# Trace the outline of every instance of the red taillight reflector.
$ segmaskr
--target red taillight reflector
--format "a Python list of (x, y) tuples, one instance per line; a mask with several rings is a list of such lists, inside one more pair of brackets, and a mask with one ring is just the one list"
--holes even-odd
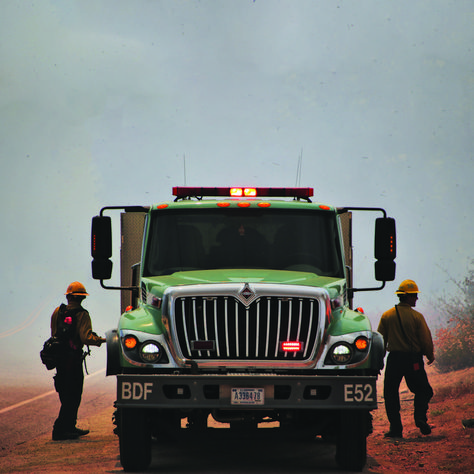
[(302, 343), (298, 341), (283, 341), (285, 342), (281, 342), (281, 350), (284, 352), (298, 352), (302, 350)]

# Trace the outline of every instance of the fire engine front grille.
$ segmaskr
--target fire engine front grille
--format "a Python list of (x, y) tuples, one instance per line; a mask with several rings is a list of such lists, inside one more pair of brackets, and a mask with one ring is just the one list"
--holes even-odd
[[(217, 296), (213, 297), (199, 296), (177, 297), (174, 302), (175, 327), (178, 344), (184, 357), (197, 360), (210, 360), (214, 359), (227, 360), (305, 360), (311, 356), (317, 339), (319, 306), (316, 298), (261, 296), (248, 306), (232, 296)], [(282, 352), (280, 344), (285, 341), (302, 341), (302, 350), (294, 353)]]

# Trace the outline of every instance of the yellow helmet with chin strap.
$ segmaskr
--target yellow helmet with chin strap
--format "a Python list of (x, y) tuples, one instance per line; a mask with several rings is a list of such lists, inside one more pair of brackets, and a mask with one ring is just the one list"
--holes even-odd
[(412, 280), (404, 280), (400, 285), (398, 289), (398, 290), (394, 293), (398, 295), (407, 294), (421, 293), (420, 292), (416, 283)]

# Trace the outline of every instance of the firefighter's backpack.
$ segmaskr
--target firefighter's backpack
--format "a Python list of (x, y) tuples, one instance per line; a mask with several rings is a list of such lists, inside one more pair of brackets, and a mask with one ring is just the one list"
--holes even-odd
[(44, 342), (43, 348), (40, 352), (40, 357), (42, 362), (49, 371), (57, 367), (61, 360), (63, 360), (70, 355), (73, 349), (72, 344), (72, 339), (76, 331), (77, 323), (76, 313), (82, 309), (79, 308), (67, 311), (66, 304), (61, 304), (58, 314), (56, 335), (51, 337)]

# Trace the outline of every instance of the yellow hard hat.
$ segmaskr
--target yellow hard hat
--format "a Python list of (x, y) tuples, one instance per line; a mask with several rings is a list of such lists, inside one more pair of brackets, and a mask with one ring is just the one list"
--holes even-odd
[(400, 285), (398, 289), (395, 293), (395, 294), (399, 295), (403, 294), (407, 294), (420, 293), (420, 292), (416, 283), (412, 280), (404, 280)]
[(67, 295), (69, 294), (83, 296), (87, 296), (88, 294), (83, 284), (79, 282), (75, 281), (76, 282), (73, 282), (69, 285), (65, 294)]

